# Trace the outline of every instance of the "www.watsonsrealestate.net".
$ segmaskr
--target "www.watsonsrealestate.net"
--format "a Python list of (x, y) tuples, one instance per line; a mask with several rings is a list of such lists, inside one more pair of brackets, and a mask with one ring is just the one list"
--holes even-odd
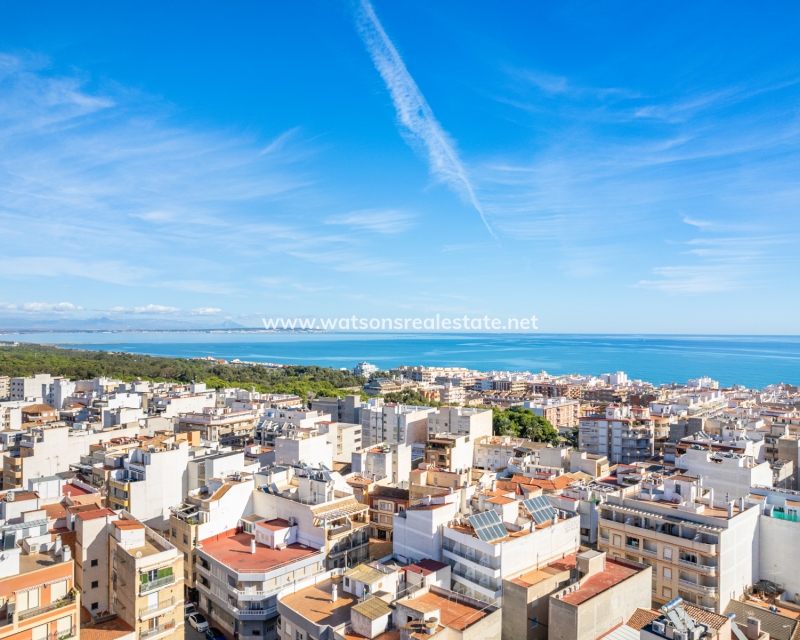
[(537, 331), (538, 316), (501, 318), (485, 316), (442, 317), (439, 313), (432, 317), (380, 318), (367, 318), (354, 316), (339, 318), (280, 318), (261, 319), (265, 329), (292, 329), (358, 331), (460, 331), (465, 330), (488, 331)]

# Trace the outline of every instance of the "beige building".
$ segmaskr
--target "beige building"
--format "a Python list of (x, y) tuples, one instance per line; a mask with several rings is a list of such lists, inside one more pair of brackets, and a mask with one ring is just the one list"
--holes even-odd
[(729, 600), (740, 597), (745, 589), (758, 580), (758, 506), (745, 505), (743, 498), (735, 502), (727, 502), (716, 495), (712, 489), (704, 490), (695, 477), (675, 476), (657, 484), (645, 483), (637, 493), (626, 495), (608, 495), (605, 503), (600, 504), (598, 547), (613, 557), (652, 565), (652, 598), (654, 603), (663, 604), (679, 596), (689, 603), (719, 612), (723, 611)]
[(180, 415), (176, 427), (176, 432), (200, 431), (202, 439), (216, 442), (228, 446), (243, 446), (248, 440), (253, 438), (258, 416), (256, 411), (248, 410), (233, 411), (224, 408), (206, 407), (201, 412), (185, 413)]
[(111, 609), (128, 624), (134, 627), (138, 640), (184, 639), (183, 592), (183, 558), (172, 544), (149, 528), (122, 511), (121, 518), (110, 523), (108, 559), (109, 572), (107, 576)]
[(541, 400), (524, 402), (523, 406), (532, 411), (536, 415), (542, 417), (550, 422), (556, 429), (563, 428), (572, 428), (578, 426), (581, 410), (581, 404), (579, 400), (563, 397), (556, 398), (545, 398)]

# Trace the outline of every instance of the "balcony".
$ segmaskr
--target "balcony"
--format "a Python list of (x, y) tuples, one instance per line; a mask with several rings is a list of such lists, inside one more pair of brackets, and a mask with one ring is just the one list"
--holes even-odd
[(717, 574), (717, 569), (715, 566), (705, 565), (700, 564), (695, 562), (683, 559), (679, 559), (678, 562), (679, 565), (687, 568), (704, 574), (713, 576)]
[(498, 566), (494, 566), (494, 563), (490, 560), (484, 559), (483, 555), (479, 555), (474, 552), (466, 553), (462, 551), (458, 551), (443, 545), (442, 549), (447, 554), (452, 554), (457, 557), (451, 559), (456, 560), (463, 558), (470, 562), (493, 571), (499, 571), (499, 558), (497, 562)]
[(639, 536), (643, 536), (652, 540), (664, 542), (668, 544), (682, 546), (687, 549), (700, 552), (706, 555), (717, 555), (717, 543), (707, 543), (695, 539), (697, 535), (688, 538), (681, 535), (666, 532), (657, 528), (647, 528), (635, 522), (629, 516), (624, 523), (605, 516), (601, 512), (599, 518), (603, 526), (613, 530)]
[(353, 529), (353, 526), (351, 522), (345, 524), (337, 527), (333, 527), (328, 530), (328, 538), (330, 539), (344, 534)]
[(174, 574), (143, 583), (141, 583), (139, 591), (140, 595), (151, 592), (172, 584), (175, 582), (175, 575)]
[(139, 608), (139, 618), (142, 619), (159, 613), (174, 607), (175, 603), (175, 597), (147, 606)]
[(232, 607), (231, 608), (235, 616), (240, 619), (255, 620), (263, 620), (271, 617), (277, 615), (277, 605), (266, 609), (239, 609)]
[(52, 603), (23, 611), (19, 613), (18, 619), (21, 621), (29, 619), (68, 605), (75, 603), (75, 597), (71, 595), (67, 595), (67, 596)]
[(706, 586), (683, 579), (679, 579), (678, 582), (681, 587), (688, 589), (692, 591), (706, 595), (716, 596), (718, 591), (717, 587)]
[(177, 626), (175, 620), (172, 620), (164, 624), (152, 628), (141, 630), (139, 636), (140, 640), (144, 640), (153, 638), (171, 633), (175, 630)]

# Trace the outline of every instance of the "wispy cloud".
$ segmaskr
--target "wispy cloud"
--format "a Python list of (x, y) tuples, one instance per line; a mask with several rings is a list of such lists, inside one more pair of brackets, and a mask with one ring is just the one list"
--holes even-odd
[(434, 176), (455, 191), (474, 207), (490, 234), (496, 237), (487, 220), (483, 207), (477, 197), (472, 183), (450, 137), (437, 120), (424, 96), (408, 71), (399, 53), (383, 28), (369, 0), (361, 0), (357, 13), (357, 24), (359, 32), (376, 67), (387, 86), (395, 107), (398, 119), (407, 140), (415, 148), (423, 150), (428, 159), (429, 169)]
[(18, 311), (32, 313), (60, 313), (83, 310), (81, 306), (68, 302), (51, 303), (39, 302), (16, 303), (0, 302), (0, 311)]
[(175, 307), (156, 304), (149, 304), (142, 306), (138, 306), (131, 308), (120, 306), (113, 307), (107, 311), (111, 313), (128, 314), (148, 314), (155, 315), (174, 314), (179, 313), (182, 309)]
[(384, 234), (394, 234), (403, 232), (411, 228), (414, 215), (405, 212), (392, 210), (387, 211), (375, 210), (361, 210), (331, 217), (325, 220), (326, 225), (343, 225), (358, 229)]
[(222, 308), (210, 307), (202, 307), (200, 308), (193, 309), (191, 313), (194, 315), (214, 315), (222, 313)]

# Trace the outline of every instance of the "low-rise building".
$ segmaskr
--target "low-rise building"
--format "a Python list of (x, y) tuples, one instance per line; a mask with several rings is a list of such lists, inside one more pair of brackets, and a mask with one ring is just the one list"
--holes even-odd
[(409, 490), (405, 489), (378, 485), (369, 493), (369, 506), (370, 536), (375, 539), (391, 541), (393, 537), (393, 531), (394, 515), (401, 513), (409, 506)]
[(254, 435), (254, 429), (259, 417), (255, 410), (245, 410), (233, 411), (226, 408), (204, 407), (201, 412), (184, 413), (179, 416), (176, 425), (176, 432), (183, 433), (193, 431), (200, 431), (202, 439), (219, 443), (224, 446), (234, 446), (243, 447)]

